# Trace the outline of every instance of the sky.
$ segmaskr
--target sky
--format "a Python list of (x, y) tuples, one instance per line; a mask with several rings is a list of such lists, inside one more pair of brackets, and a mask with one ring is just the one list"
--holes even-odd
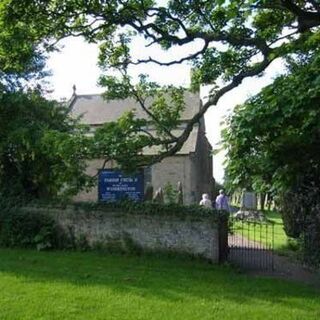
[[(81, 38), (70, 38), (62, 41), (60, 51), (51, 53), (48, 60), (47, 69), (51, 71), (51, 76), (49, 79), (49, 87), (52, 91), (48, 96), (57, 100), (64, 99), (70, 99), (73, 91), (72, 86), (76, 85), (77, 94), (87, 94), (102, 93), (104, 89), (98, 86), (97, 81), (101, 72), (97, 64), (99, 50), (97, 45), (85, 43)], [(281, 61), (275, 60), (262, 77), (257, 77), (245, 80), (241, 85), (223, 96), (217, 105), (210, 108), (206, 113), (205, 117), (207, 136), (214, 149), (217, 148), (220, 141), (221, 123), (226, 115), (231, 113), (235, 105), (242, 103), (249, 97), (259, 92), (261, 88), (269, 84), (275, 76), (283, 71), (283, 66)], [(161, 84), (188, 85), (190, 77), (190, 67), (186, 64), (169, 67), (162, 67), (150, 64), (140, 67), (136, 67), (131, 70), (131, 74), (135, 78), (141, 73), (148, 73), (151, 80), (155, 81)], [(164, 61), (184, 55), (186, 52), (191, 53), (197, 50), (201, 46), (201, 42), (185, 47), (180, 47), (167, 53), (160, 53), (159, 48), (145, 49), (142, 39), (137, 39), (133, 44), (133, 56), (139, 58), (151, 56), (155, 56)], [(225, 153), (221, 152), (213, 158), (214, 177), (219, 183), (223, 182)], [(205, 87), (200, 90), (200, 97), (204, 100), (208, 92), (209, 88)]]

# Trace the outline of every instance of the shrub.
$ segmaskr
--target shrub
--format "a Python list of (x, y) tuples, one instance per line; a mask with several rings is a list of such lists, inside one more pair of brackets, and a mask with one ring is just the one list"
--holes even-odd
[(311, 208), (312, 214), (309, 216), (307, 216), (302, 237), (303, 246), (304, 250), (304, 258), (306, 262), (317, 267), (320, 267), (320, 210), (320, 203)]
[(14, 207), (12, 208), (6, 208), (6, 210), (1, 209), (0, 218), (0, 245), (7, 247), (14, 247), (35, 248), (40, 250), (59, 247), (59, 229), (53, 218), (45, 214), (21, 209)]
[(169, 204), (179, 203), (178, 202), (178, 190), (175, 189), (172, 184), (168, 182), (168, 183), (165, 184), (164, 189), (164, 194), (165, 202)]
[(302, 184), (295, 190), (282, 197), (282, 214), (285, 230), (287, 235), (297, 239), (301, 249), (304, 261), (309, 264), (316, 266), (320, 266), (320, 182), (318, 178), (315, 182), (310, 179), (308, 184)]
[(281, 200), (281, 213), (284, 224), (285, 231), (288, 236), (294, 238), (298, 238), (303, 231), (304, 220), (306, 215), (305, 211), (305, 207), (306, 206), (302, 205), (304, 199), (302, 194), (295, 192), (289, 192), (284, 194)]

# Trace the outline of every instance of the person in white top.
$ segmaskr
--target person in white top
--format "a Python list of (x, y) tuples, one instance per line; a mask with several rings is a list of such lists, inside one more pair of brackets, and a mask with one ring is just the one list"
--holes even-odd
[(204, 207), (212, 209), (212, 202), (209, 198), (209, 195), (207, 194), (203, 194), (202, 197), (202, 199), (199, 204), (200, 206), (204, 206)]

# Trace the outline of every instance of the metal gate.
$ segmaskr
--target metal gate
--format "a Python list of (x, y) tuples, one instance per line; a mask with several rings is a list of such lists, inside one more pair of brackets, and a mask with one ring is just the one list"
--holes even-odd
[(242, 220), (231, 218), (229, 220), (228, 247), (228, 261), (244, 269), (259, 270), (274, 270), (274, 224), (271, 222), (263, 222)]

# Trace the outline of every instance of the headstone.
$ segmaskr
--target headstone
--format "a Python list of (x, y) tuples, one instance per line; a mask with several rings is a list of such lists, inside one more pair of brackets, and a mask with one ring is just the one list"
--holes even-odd
[(162, 188), (160, 187), (156, 192), (154, 197), (153, 200), (154, 202), (163, 203), (164, 201), (164, 196)]
[(266, 219), (265, 215), (261, 212), (257, 210), (257, 198), (256, 193), (243, 191), (241, 199), (241, 206), (240, 210), (235, 213), (234, 216), (235, 218), (243, 220), (260, 221), (265, 221)]
[(257, 200), (256, 193), (252, 192), (248, 192), (244, 191), (242, 195), (241, 209), (244, 210), (257, 210)]
[(177, 186), (178, 192), (177, 200), (178, 204), (182, 205), (183, 203), (183, 192), (182, 183), (179, 181)]
[(147, 183), (146, 190), (144, 196), (144, 201), (152, 201), (153, 197), (153, 186), (149, 183)]

